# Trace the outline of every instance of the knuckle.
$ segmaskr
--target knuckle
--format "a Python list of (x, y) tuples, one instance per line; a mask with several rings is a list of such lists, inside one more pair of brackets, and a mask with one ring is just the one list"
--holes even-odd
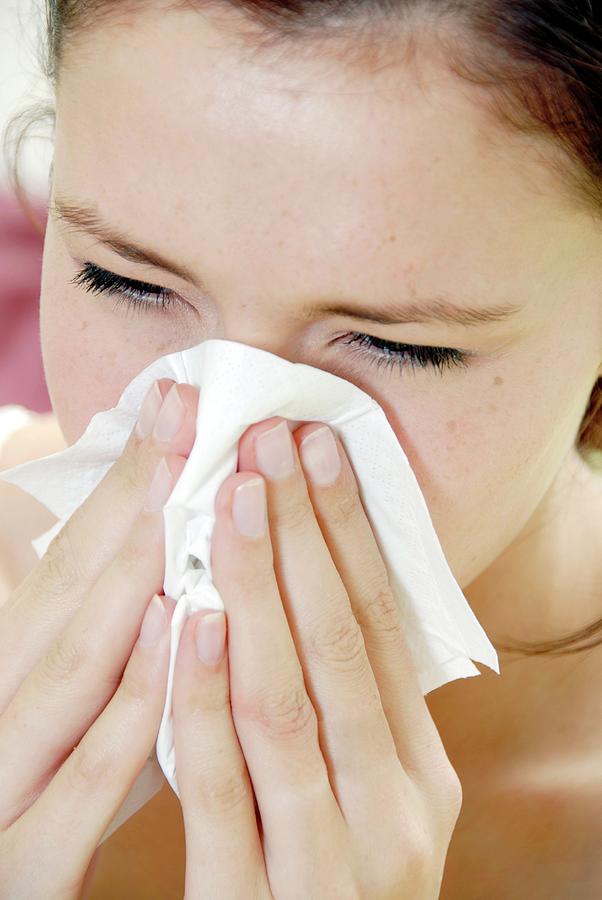
[(427, 818), (417, 814), (413, 816), (404, 815), (401, 824), (400, 842), (403, 847), (402, 859), (404, 872), (403, 876), (407, 881), (408, 885), (421, 886), (430, 881), (435, 864), (437, 848), (435, 838)]
[(77, 582), (81, 574), (78, 562), (78, 555), (74, 548), (68, 524), (59, 532), (51, 543), (43, 559), (43, 564), (40, 570), (41, 583), (40, 588), (45, 595), (59, 599), (72, 588), (73, 584)]
[(460, 812), (463, 801), (463, 791), (460, 779), (456, 771), (446, 759), (446, 765), (442, 766), (438, 779), (439, 789), (443, 802), (453, 815), (457, 818)]
[(274, 740), (286, 740), (300, 736), (313, 735), (317, 726), (317, 717), (306, 691), (303, 680), (289, 683), (280, 688), (272, 687), (243, 702), (242, 709), (234, 703), (233, 708), (233, 715), (237, 718), (241, 716), (257, 724)]
[(109, 753), (98, 748), (90, 746), (90, 742), (81, 742), (73, 751), (70, 759), (69, 772), (71, 782), (75, 789), (81, 792), (87, 792), (101, 786), (114, 776), (115, 769), (114, 762)]
[(200, 777), (198, 787), (198, 796), (203, 809), (213, 815), (222, 816), (236, 811), (250, 802), (251, 794), (248, 780), (245, 769), (239, 768), (235, 770), (222, 771), (208, 771)]
[(242, 546), (238, 553), (232, 555), (227, 562), (227, 568), (223, 575), (223, 588), (227, 580), (229, 594), (236, 597), (238, 602), (248, 602), (249, 597), (270, 597), (278, 590), (275, 576), (272, 551), (269, 542), (260, 548), (254, 547)]
[(358, 507), (359, 499), (356, 490), (346, 485), (332, 498), (328, 512), (328, 517), (332, 525), (337, 529), (342, 529), (349, 524), (350, 519), (356, 514)]
[(139, 498), (141, 493), (145, 488), (154, 473), (154, 467), (147, 465), (140, 465), (140, 454), (131, 455), (126, 452), (119, 459), (116, 464), (116, 473), (118, 477), (118, 491), (133, 501)]
[(361, 625), (372, 631), (376, 632), (381, 636), (389, 637), (393, 640), (400, 639), (402, 632), (400, 614), (394, 595), (388, 582), (377, 581), (373, 588), (367, 591), (368, 598), (361, 612), (362, 618)]
[(95, 676), (95, 682), (100, 694), (107, 698), (111, 698), (116, 693), (122, 682), (122, 674), (120, 669), (116, 670), (102, 671)]
[(310, 515), (314, 513), (311, 504), (307, 498), (296, 498), (285, 503), (282, 509), (279, 510), (276, 517), (279, 526), (293, 533), (300, 533), (306, 530)]
[(148, 670), (142, 665), (130, 665), (126, 666), (119, 689), (126, 702), (137, 705), (147, 700), (150, 694), (152, 686), (152, 679)]
[(365, 670), (367, 662), (364, 637), (355, 617), (347, 614), (331, 617), (324, 622), (320, 622), (308, 638), (308, 652), (315, 658), (331, 667), (341, 668), (345, 671), (361, 671)]
[(415, 838), (406, 844), (404, 859), (405, 877), (408, 883), (418, 886), (430, 881), (432, 873), (434, 851), (430, 842), (423, 838)]
[(133, 572), (140, 568), (141, 561), (146, 568), (150, 559), (155, 560), (163, 558), (163, 537), (161, 529), (157, 527), (157, 521), (153, 520), (138, 521), (119, 553), (119, 565), (127, 572)]
[(271, 596), (277, 588), (271, 555), (267, 557), (257, 553), (253, 558), (252, 553), (245, 558), (242, 554), (239, 561), (244, 565), (238, 573), (238, 581), (243, 591), (247, 594), (250, 589), (255, 596)]
[(174, 687), (173, 720), (185, 722), (193, 718), (200, 721), (203, 727), (211, 727), (207, 722), (207, 716), (223, 717), (223, 715), (231, 716), (229, 679), (216, 679), (211, 686), (207, 684), (188, 686), (184, 686), (177, 679)]
[(436, 753), (436, 758), (430, 760), (423, 774), (424, 786), (428, 794), (431, 807), (437, 814), (447, 821), (448, 816), (455, 823), (461, 811), (463, 800), (463, 791), (460, 779), (456, 771), (451, 764), (442, 745), (440, 751)]
[(50, 684), (62, 684), (70, 682), (79, 677), (86, 663), (87, 656), (83, 649), (72, 642), (63, 635), (57, 639), (48, 651), (43, 659), (41, 667), (43, 679)]

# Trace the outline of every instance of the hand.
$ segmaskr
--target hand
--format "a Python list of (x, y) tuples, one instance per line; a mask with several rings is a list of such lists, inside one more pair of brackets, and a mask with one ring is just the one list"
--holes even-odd
[[(0, 610), (0, 898), (69, 898), (79, 896), (98, 843), (153, 748), (163, 708), (169, 655), (169, 622), (174, 603), (152, 595), (162, 589), (164, 577), (164, 539), (162, 507), (184, 465), (193, 442), (198, 392), (189, 385), (180, 385), (162, 407), (157, 424), (163, 430), (152, 435), (152, 426), (172, 382), (166, 379), (152, 386), (140, 419), (119, 460), (52, 542), (45, 555)], [(171, 414), (173, 435), (169, 438), (166, 427)], [(154, 476), (164, 474), (162, 485)]]
[[(219, 619), (227, 622), (227, 653), (219, 663), (204, 665), (197, 654), (207, 610), (191, 616), (183, 632), (176, 664), (173, 707), (178, 780), (186, 832), (186, 897), (213, 900), (233, 898), (349, 898), (433, 900), (439, 896), (446, 854), (462, 803), (461, 784), (448, 759), (418, 683), (384, 565), (358, 493), (355, 475), (339, 441), (327, 427), (325, 448), (334, 436), (334, 467), (313, 434), (322, 430), (320, 423), (304, 424), (291, 435), (285, 422), (279, 450), (274, 433), (268, 437), (271, 454), (255, 440), (283, 419), (274, 418), (247, 429), (239, 445), (239, 471), (224, 481), (216, 498), (216, 522), (212, 542), (212, 572), (226, 610), (211, 621), (209, 632), (219, 636)], [(262, 534), (264, 490), (267, 494), (268, 534)], [(320, 480), (311, 480), (311, 460)]]

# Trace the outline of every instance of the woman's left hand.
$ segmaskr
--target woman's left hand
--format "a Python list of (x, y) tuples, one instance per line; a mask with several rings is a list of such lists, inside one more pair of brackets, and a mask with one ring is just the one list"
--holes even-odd
[[(175, 673), (173, 706), (177, 770), (186, 834), (186, 897), (219, 900), (234, 898), (349, 898), (433, 900), (439, 896), (446, 856), (462, 802), (461, 787), (423, 697), (378, 546), (360, 500), (353, 470), (336, 435), (321, 423), (303, 424), (292, 435), (285, 420), (276, 417), (250, 427), (240, 440), (238, 470), (218, 490), (212, 546), (213, 578), (226, 607), (228, 651), (219, 663), (205, 665), (197, 654), (204, 645), (200, 623), (212, 610), (191, 615), (182, 635)], [(267, 517), (261, 503), (267, 491)], [(220, 632), (214, 620), (208, 631)]]

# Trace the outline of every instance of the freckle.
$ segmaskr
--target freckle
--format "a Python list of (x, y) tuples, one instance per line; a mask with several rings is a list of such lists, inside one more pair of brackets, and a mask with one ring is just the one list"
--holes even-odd
[(396, 236), (395, 234), (391, 234), (388, 239), (390, 243), (391, 242), (395, 242), (396, 240)]
[(86, 330), (89, 324), (90, 323), (86, 320), (84, 320), (81, 322), (80, 329), (82, 331)]
[(497, 411), (497, 407), (493, 404), (489, 404), (487, 410), (488, 408), (488, 412), (493, 413), (494, 413)]
[(500, 376), (496, 376), (494, 379), (494, 384), (497, 385), (502, 385), (503, 383), (503, 378)]
[(453, 432), (455, 432), (457, 428), (457, 424), (455, 420), (451, 420), (447, 422), (447, 427), (448, 431)]

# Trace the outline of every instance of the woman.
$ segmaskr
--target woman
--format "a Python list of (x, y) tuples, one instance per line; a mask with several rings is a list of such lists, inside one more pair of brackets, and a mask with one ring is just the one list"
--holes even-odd
[[(89, 869), (97, 842), (154, 743), (164, 692), (170, 598), (152, 597), (162, 584), (161, 510), (194, 440), (195, 388), (163, 382), (153, 386), (126, 452), (39, 564), (29, 556), (2, 610), (0, 754), (4, 761), (0, 876), (7, 896), (77, 896), (85, 882), (95, 896), (180, 896), (231, 897), (587, 898), (600, 896), (601, 720), (599, 713), (602, 480), (588, 452), (601, 446), (602, 264), (600, 123), (601, 15), (588, 2), (258, 2), (49, 2), (48, 72), (56, 88), (55, 150), (42, 282), (41, 323), (44, 362), (54, 411), (67, 444), (77, 441), (94, 412), (115, 405), (126, 383), (155, 358), (214, 336), (237, 340), (334, 372), (368, 391), (383, 406), (419, 480), (448, 561), (476, 615), (500, 652), (501, 674), (457, 680), (422, 698), (345, 452), (328, 431), (318, 453), (318, 423), (273, 432), (280, 420), (254, 424), (240, 441), (238, 470), (219, 490), (213, 547), (215, 578), (226, 605), (229, 641), (222, 662), (202, 663), (204, 612), (190, 618), (179, 653), (174, 702), (183, 823), (174, 795), (164, 793), (114, 835)], [(14, 531), (26, 502), (3, 486), (4, 554), (8, 559), (49, 523)], [(323, 483), (312, 475), (311, 444)]]

